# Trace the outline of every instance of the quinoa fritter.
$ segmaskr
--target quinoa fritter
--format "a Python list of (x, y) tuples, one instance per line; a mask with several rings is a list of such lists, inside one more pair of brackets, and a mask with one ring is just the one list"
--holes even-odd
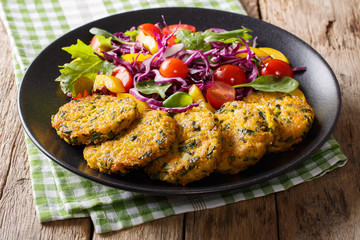
[(169, 153), (153, 161), (145, 170), (152, 179), (160, 180), (179, 185), (185, 185), (191, 182), (199, 180), (207, 176), (214, 171), (221, 151), (221, 140), (220, 127), (218, 121), (213, 113), (207, 109), (197, 107), (182, 113), (175, 115), (174, 119), (178, 125), (177, 138), (176, 142), (172, 145)]
[(152, 160), (165, 154), (169, 151), (170, 146), (174, 143), (176, 136), (176, 126), (175, 122), (166, 111), (153, 110), (141, 114), (140, 120), (132, 125), (126, 132), (113, 140), (107, 141), (97, 145), (90, 145), (84, 148), (84, 157), (90, 167), (92, 168), (108, 174), (115, 173), (125, 174), (138, 168), (143, 167), (150, 163)]
[(274, 114), (268, 106), (252, 103), (247, 103), (240, 101), (226, 102), (216, 113), (221, 125), (221, 132), (223, 140), (223, 149), (220, 160), (215, 171), (224, 174), (236, 174), (257, 163), (263, 156), (266, 152), (267, 145), (271, 144), (274, 139), (274, 135), (278, 129), (278, 125), (274, 120)]
[(314, 112), (311, 106), (305, 101), (296, 96), (290, 95), (285, 93), (273, 92), (275, 93), (265, 92), (255, 92), (242, 100), (251, 103), (259, 103), (268, 105), (272, 110), (274, 112), (276, 121), (279, 123), (279, 131), (275, 138), (274, 142), (268, 146), (268, 153), (280, 152), (289, 150), (293, 145), (301, 142), (309, 131), (312, 125), (314, 118)]
[(74, 145), (97, 143), (114, 138), (118, 134), (124, 129), (129, 127), (134, 120), (138, 115), (138, 111), (136, 107), (136, 102), (130, 98), (126, 98), (120, 99), (116, 97), (107, 95), (100, 95), (94, 94), (94, 95), (77, 100), (73, 100), (60, 107), (59, 111), (51, 118), (52, 127), (56, 129), (58, 135), (68, 143)]

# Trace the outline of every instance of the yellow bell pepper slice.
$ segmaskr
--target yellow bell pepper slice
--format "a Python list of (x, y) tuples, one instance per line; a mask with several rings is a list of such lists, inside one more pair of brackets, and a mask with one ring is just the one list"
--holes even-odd
[(152, 55), (149, 54), (145, 55), (141, 53), (140, 54), (137, 53), (133, 54), (126, 54), (122, 55), (122, 59), (130, 63), (133, 63), (136, 58), (136, 61), (140, 63), (147, 59), (151, 57)]
[(196, 85), (192, 85), (189, 90), (188, 94), (191, 96), (192, 96), (193, 100), (194, 103), (198, 103), (200, 107), (204, 107), (213, 112), (215, 112), (215, 109), (207, 102), (206, 101), (201, 91)]
[(277, 50), (272, 48), (266, 47), (259, 47), (261, 48), (257, 48), (260, 50), (271, 56), (272, 59), (276, 59), (281, 60), (289, 64), (290, 64), (290, 62), (286, 57), (284, 54)]
[(88, 93), (92, 91), (91, 90), (93, 86), (93, 81), (90, 79), (86, 77), (80, 76), (76, 81), (74, 85), (74, 91), (77, 93), (82, 93), (86, 90)]
[(98, 90), (102, 90), (100, 89), (105, 86), (107, 89), (114, 93), (121, 93), (125, 92), (125, 90), (123, 84), (121, 80), (113, 76), (105, 75), (97, 75), (94, 82), (93, 89), (94, 91)]
[(140, 114), (141, 113), (145, 112), (146, 109), (150, 109), (150, 108), (147, 103), (140, 100), (139, 100), (132, 95), (133, 94), (127, 93), (119, 93), (118, 92), (117, 97), (121, 98), (125, 98), (127, 97), (131, 98), (135, 100), (137, 104), (137, 108)]
[(290, 95), (299, 97), (300, 99), (306, 102), (306, 98), (303, 92), (298, 88), (296, 89), (288, 94), (290, 94)]
[(154, 53), (158, 52), (158, 47), (155, 39), (151, 36), (146, 35), (141, 31), (139, 31), (138, 36), (137, 34), (136, 39), (139, 43), (144, 45), (151, 53), (152, 54), (156, 54)]
[[(270, 54), (267, 53), (258, 48), (250, 47), (249, 46), (250, 50), (252, 50), (255, 54), (256, 56), (261, 57), (266, 57), (270, 55)], [(248, 53), (239, 53), (241, 54), (237, 54), (236, 56), (242, 58), (246, 58), (247, 54)], [(269, 59), (264, 59), (263, 61), (265, 64), (265, 62), (270, 60), (272, 58), (267, 58)], [(238, 49), (240, 50), (244, 49), (247, 47), (243, 46)]]

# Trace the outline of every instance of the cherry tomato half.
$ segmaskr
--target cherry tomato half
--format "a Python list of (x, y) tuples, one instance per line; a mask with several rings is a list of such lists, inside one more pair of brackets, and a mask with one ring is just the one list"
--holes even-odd
[(220, 81), (214, 81), (211, 87), (207, 89), (206, 94), (207, 101), (216, 109), (219, 109), (225, 102), (234, 101), (235, 99), (235, 89), (230, 85), (224, 82)]
[[(195, 33), (196, 32), (196, 28), (194, 26), (186, 24), (180, 24), (180, 27), (178, 24), (174, 24), (163, 28), (162, 31), (163, 35), (167, 35), (171, 34), (177, 27), (177, 30), (187, 30)], [(177, 43), (175, 41), (176, 37), (176, 34), (175, 34), (167, 41), (167, 45), (170, 46), (171, 46)]]
[(228, 64), (218, 67), (214, 72), (214, 80), (224, 82), (229, 84), (232, 86), (246, 83), (246, 77), (244, 72), (241, 67), (234, 65)]
[(174, 24), (172, 25), (167, 26), (169, 27), (164, 27), (162, 30), (162, 31), (164, 35), (167, 34), (167, 35), (171, 33), (177, 28), (177, 30), (187, 30), (192, 32), (196, 32), (196, 28), (194, 26), (187, 24), (180, 24), (180, 27), (178, 24)]
[(90, 46), (96, 51), (100, 51), (101, 50), (100, 48), (101, 44), (97, 37), (95, 35), (90, 42)]
[(293, 70), (292, 69), (290, 65), (283, 61), (278, 59), (272, 59), (264, 64), (264, 65), (260, 70), (260, 72), (261, 76), (272, 75), (287, 76), (293, 78), (294, 76)]
[(155, 33), (153, 32), (155, 32), (160, 36), (162, 36), (162, 32), (161, 31), (158, 27), (153, 24), (149, 23), (145, 23), (138, 26), (139, 31), (140, 30), (143, 31), (144, 34), (149, 36), (153, 36), (151, 37), (155, 38)]
[(167, 78), (176, 77), (180, 77), (184, 79), (185, 79), (189, 72), (188, 67), (182, 60), (175, 58), (169, 58), (162, 62), (160, 66), (159, 71), (162, 76)]
[(111, 47), (103, 45), (101, 43), (96, 35), (95, 35), (90, 42), (90, 46), (95, 50), (93, 51), (108, 51), (112, 48)]
[(122, 81), (124, 88), (126, 92), (129, 92), (129, 90), (133, 85), (133, 80), (131, 75), (128, 70), (124, 67), (123, 66), (119, 66), (115, 68), (114, 69), (112, 75), (113, 76), (114, 76)]

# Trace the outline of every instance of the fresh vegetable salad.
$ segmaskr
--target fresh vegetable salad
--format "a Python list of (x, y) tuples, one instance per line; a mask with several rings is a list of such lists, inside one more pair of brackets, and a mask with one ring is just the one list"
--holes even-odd
[(294, 77), (294, 70), (304, 70), (304, 68), (292, 68), (289, 61), (282, 53), (275, 49), (264, 47), (257, 47), (256, 38), (251, 35), (252, 31), (244, 27), (230, 31), (223, 29), (213, 28), (202, 31), (197, 30), (195, 26), (180, 23), (168, 26), (163, 18), (163, 23), (145, 23), (124, 32), (110, 33), (104, 29), (94, 28), (89, 30), (94, 35), (89, 45), (77, 39), (77, 43), (62, 49), (70, 54), (73, 60), (60, 67), (60, 76), (56, 79), (60, 84), (62, 91), (73, 99), (79, 99), (95, 93), (135, 98), (140, 112), (150, 109), (166, 111), (170, 113), (184, 112), (196, 106), (201, 106), (213, 111), (220, 108), (226, 102), (240, 100), (248, 95), (254, 89), (267, 92), (283, 92), (303, 96)]
[(314, 119), (314, 112), (302, 93), (298, 88), (299, 84), (294, 78), (294, 70), (304, 70), (304, 68), (292, 68), (287, 58), (280, 51), (270, 48), (257, 47), (256, 38), (251, 35), (252, 31), (244, 27), (232, 31), (216, 28), (199, 31), (195, 26), (180, 23), (168, 26), (163, 18), (163, 25), (150, 23), (145, 23), (124, 32), (110, 33), (103, 29), (93, 28), (89, 30), (94, 35), (90, 43), (86, 44), (79, 39), (76, 44), (62, 49), (71, 54), (73, 60), (60, 68), (61, 75), (56, 80), (60, 82), (61, 89), (73, 100), (65, 104), (52, 118), (52, 124), (59, 136), (72, 145), (85, 145), (84, 157), (89, 167), (108, 174), (126, 174), (131, 171), (142, 169), (153, 179), (184, 186), (191, 182), (201, 180), (214, 172), (221, 174), (236, 174), (259, 162), (265, 154), (287, 151), (302, 141), (310, 129)]

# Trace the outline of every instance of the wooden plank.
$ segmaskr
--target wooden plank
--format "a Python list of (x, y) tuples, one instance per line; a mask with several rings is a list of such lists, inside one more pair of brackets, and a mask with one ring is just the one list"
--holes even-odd
[(8, 38), (3, 24), (0, 21), (0, 51), (3, 55), (0, 59), (0, 87), (2, 95), (0, 99), (0, 157), (1, 161), (0, 168), (0, 239), (65, 239), (71, 237), (71, 239), (89, 239), (91, 231), (91, 222), (87, 219), (82, 219), (70, 220), (45, 224), (40, 224), (37, 218), (34, 207), (28, 161), (24, 139), (24, 133), (18, 115), (16, 103), (17, 101), (17, 90), (14, 77), (11, 56), (11, 50)]
[(360, 143), (360, 107), (359, 61), (360, 47), (359, 39), (360, 33), (360, 2), (355, 0), (337, 1), (313, 1), (309, 0), (295, 1), (271, 1), (260, 0), (261, 14), (264, 20), (286, 29), (303, 39), (317, 50), (328, 62), (336, 74), (342, 89), (342, 107), (341, 116), (335, 130), (334, 135), (340, 144), (349, 161), (345, 167), (336, 170), (317, 180), (302, 184), (288, 191), (277, 194), (277, 202), (279, 218), (279, 239), (330, 239), (360, 239), (360, 231), (358, 227), (360, 223), (359, 195), (359, 164), (360, 152), (358, 147)]
[(247, 15), (255, 18), (259, 18), (259, 14), (258, 1), (256, 0), (240, 0), (240, 2), (243, 6), (247, 13)]
[(13, 126), (13, 122), (16, 122), (18, 118), (17, 116), (16, 105), (17, 101), (16, 96), (17, 92), (14, 78), (13, 69), (11, 65), (11, 50), (9, 46), (9, 42), (8, 38), (2, 36), (6, 36), (6, 31), (3, 25), (4, 24), (0, 24), (0, 49), (2, 56), (0, 59), (0, 80), (1, 78), (0, 85), (1, 92), (3, 96), (0, 99), (0, 118), (2, 119), (0, 122), (0, 157), (1, 161), (0, 168), (0, 199), (5, 185), (7, 176), (10, 169), (11, 159), (11, 154), (17, 154), (12, 151), (14, 147), (14, 140), (18, 136), (14, 136), (14, 134), (18, 135), (19, 133), (17, 130), (15, 133), (11, 131)]
[[(7, 184), (6, 184), (3, 195), (0, 201), (0, 233), (1, 239), (15, 240), (20, 239), (65, 239), (71, 237), (71, 239), (89, 239), (91, 232), (91, 222), (87, 219), (76, 219), (40, 224), (37, 218), (33, 202), (32, 189), (31, 182), (26, 171), (20, 169), (20, 163), (15, 163), (12, 168), (8, 176)], [(26, 155), (19, 158), (19, 162), (23, 159), (26, 159)], [(13, 169), (14, 166), (19, 168), (17, 169)]]
[(277, 234), (277, 221), (276, 210), (274, 202), (274, 195), (263, 197), (228, 205), (226, 206), (213, 209), (186, 214), (186, 220), (185, 239), (207, 239), (205, 240), (230, 239), (278, 239)]
[(100, 240), (104, 239), (108, 240), (117, 239), (127, 240), (140, 239), (154, 239), (158, 240), (163, 239), (179, 240), (183, 239), (183, 214), (177, 215), (157, 220), (140, 225), (130, 228), (121, 230), (121, 231), (112, 232), (104, 234), (94, 234), (94, 240)]

